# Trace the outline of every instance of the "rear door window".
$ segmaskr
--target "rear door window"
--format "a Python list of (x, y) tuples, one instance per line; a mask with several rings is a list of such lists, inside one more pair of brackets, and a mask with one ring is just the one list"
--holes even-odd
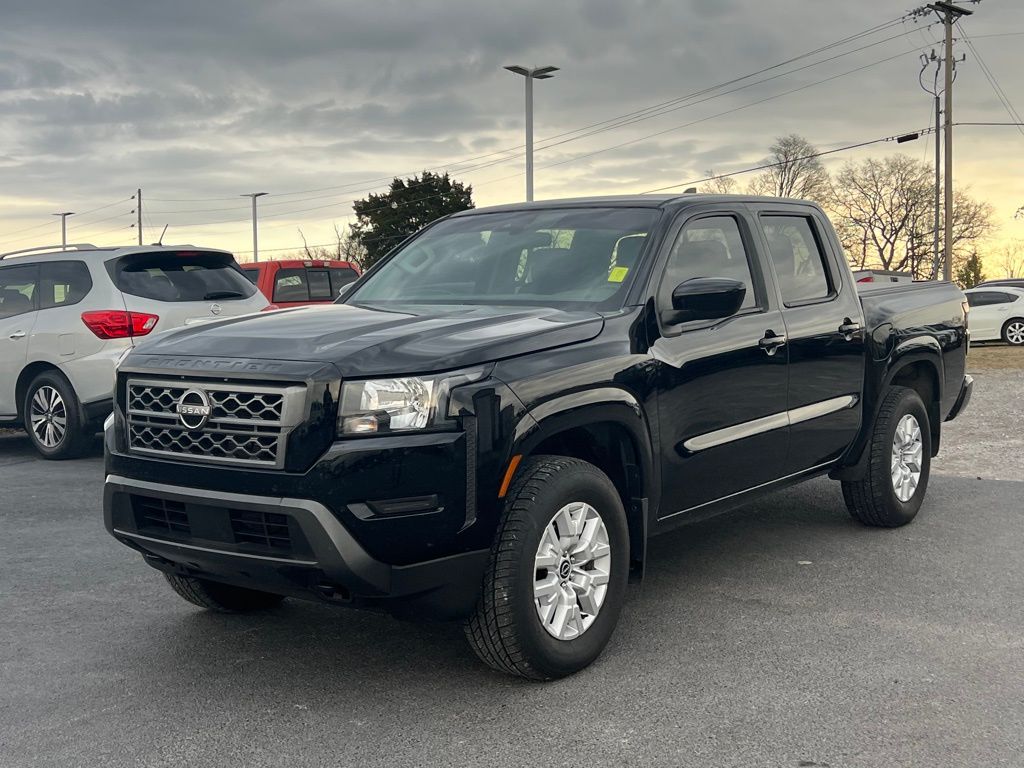
[(802, 216), (772, 216), (763, 216), (762, 222), (784, 302), (788, 306), (825, 299), (834, 293), (833, 283), (827, 265), (825, 255), (810, 219)]
[(118, 289), (133, 296), (168, 302), (209, 301), (229, 301), (249, 298), (256, 293), (256, 289), (229, 254), (190, 251), (178, 252), (160, 252), (133, 254), (113, 260), (108, 266)]
[(93, 285), (90, 273), (86, 263), (79, 261), (68, 261), (66, 262), (45, 262), (40, 265), (40, 308), (45, 309), (75, 305), (87, 296)]
[(33, 311), (37, 308), (38, 278), (38, 268), (35, 264), (14, 266), (0, 267), (0, 319), (12, 317)]

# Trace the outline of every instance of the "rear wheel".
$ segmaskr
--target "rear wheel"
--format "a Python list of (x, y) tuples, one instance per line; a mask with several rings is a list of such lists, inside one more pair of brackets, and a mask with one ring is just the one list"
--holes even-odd
[(859, 480), (842, 482), (842, 488), (845, 502), (851, 515), (864, 524), (883, 527), (897, 527), (909, 523), (917, 514), (925, 496), (930, 470), (930, 426), (925, 406), (916, 391), (903, 387), (892, 387), (885, 395), (874, 424), (871, 441), (868, 447), (870, 454), (866, 474)]
[(92, 434), (77, 397), (69, 381), (57, 371), (47, 371), (38, 375), (28, 387), (23, 406), (23, 415), (25, 428), (35, 448), (44, 458), (56, 460), (69, 459), (79, 457), (87, 450)]
[(1024, 346), (1024, 319), (1020, 318), (1014, 318), (1007, 322), (1002, 329), (1002, 336), (1004, 341), (1009, 344), (1015, 346)]
[(165, 572), (164, 576), (178, 595), (192, 604), (212, 611), (224, 613), (241, 613), (277, 607), (283, 600), (285, 596), (220, 583), (207, 580), (170, 574)]
[(467, 638), (480, 659), (495, 669), (530, 679), (547, 680), (565, 676), (585, 668), (599, 656), (615, 628), (624, 601), (628, 577), (629, 541), (625, 512), (615, 486), (599, 469), (582, 460), (553, 456), (540, 456), (524, 461), (508, 495), (502, 520), (497, 533), (477, 610), (464, 627)]

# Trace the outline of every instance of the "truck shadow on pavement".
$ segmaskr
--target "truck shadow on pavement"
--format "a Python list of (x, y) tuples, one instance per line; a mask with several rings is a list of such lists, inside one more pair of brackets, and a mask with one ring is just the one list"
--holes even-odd
[[(290, 600), (274, 611), (243, 616), (207, 613), (181, 606), (167, 587), (166, 600), (149, 606), (154, 622), (137, 628), (129, 646), (116, 652), (122, 660), (145, 649), (145, 657), (132, 666), (159, 688), (181, 686), (185, 695), (223, 700), (226, 707), (243, 687), (248, 695), (307, 705), (311, 701), (325, 704), (364, 694), (368, 685), (383, 696), (431, 697), (438, 691), (461, 687), (518, 685), (522, 682), (489, 670), (473, 657), (457, 624), (424, 624), (401, 621), (387, 615)], [(799, 571), (811, 566), (823, 549), (841, 552), (855, 538), (871, 533), (848, 518), (837, 487), (823, 481), (810, 484), (812, 491), (784, 491), (750, 507), (654, 539), (643, 583), (633, 583), (620, 623), (603, 657), (581, 675), (598, 680), (649, 659), (652, 664), (664, 653), (665, 642), (710, 642), (736, 609), (770, 610), (773, 604), (791, 605), (814, 597), (805, 589), (807, 574)], [(794, 578), (801, 583), (794, 594)]]

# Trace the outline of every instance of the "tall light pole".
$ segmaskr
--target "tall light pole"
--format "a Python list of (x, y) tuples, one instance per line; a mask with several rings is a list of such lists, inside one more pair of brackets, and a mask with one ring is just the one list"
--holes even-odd
[(66, 250), (67, 239), (66, 236), (66, 218), (71, 215), (74, 215), (74, 212), (60, 212), (52, 214), (52, 215), (61, 217), (61, 240), (62, 250)]
[(559, 68), (552, 66), (547, 66), (536, 68), (528, 68), (517, 65), (511, 65), (503, 68), (525, 78), (525, 124), (526, 162), (526, 201), (533, 201), (533, 86), (533, 79), (550, 79)]
[(266, 192), (257, 192), (239, 195), (245, 197), (250, 197), (252, 201), (252, 217), (253, 239), (253, 261), (258, 263), (258, 239), (257, 216), (257, 198), (269, 194)]

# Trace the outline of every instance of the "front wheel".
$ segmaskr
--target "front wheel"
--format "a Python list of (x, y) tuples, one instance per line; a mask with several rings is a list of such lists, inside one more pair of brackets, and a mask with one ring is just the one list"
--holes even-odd
[(1004, 325), (1002, 332), (1003, 341), (1013, 346), (1024, 346), (1024, 319), (1018, 318), (1013, 318)]
[(892, 387), (885, 393), (873, 427), (867, 471), (861, 480), (842, 482), (842, 488), (845, 501), (851, 516), (868, 526), (898, 527), (909, 523), (918, 513), (926, 491), (930, 470), (931, 446), (929, 419), (924, 404), (916, 391), (903, 387)]
[(629, 537), (625, 512), (617, 490), (605, 474), (592, 465), (581, 460), (556, 456), (539, 456), (524, 461), (509, 492), (484, 579), (482, 595), (475, 612), (465, 626), (466, 637), (480, 659), (497, 670), (534, 680), (548, 680), (569, 675), (587, 667), (600, 655), (615, 628), (624, 601), (628, 581)]

